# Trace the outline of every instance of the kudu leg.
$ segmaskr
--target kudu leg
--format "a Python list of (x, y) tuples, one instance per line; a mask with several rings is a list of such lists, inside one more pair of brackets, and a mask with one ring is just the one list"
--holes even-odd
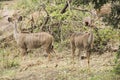
[(48, 61), (51, 61), (51, 55), (52, 54), (48, 53)]
[(50, 52), (46, 50), (46, 52), (48, 56), (48, 61), (50, 61), (51, 60), (51, 56)]
[(72, 57), (73, 61), (72, 62), (74, 63), (75, 52), (76, 48), (74, 47), (72, 47)]
[(55, 56), (56, 61), (57, 59), (57, 55), (53, 47), (50, 49), (50, 53), (54, 54), (52, 55)]
[(51, 53), (55, 53), (54, 54), (57, 60), (57, 56), (53, 46), (52, 44)]
[(27, 54), (27, 50), (25, 49), (21, 49), (21, 55), (24, 56)]
[[(57, 61), (57, 58), (58, 60), (57, 55), (55, 51), (53, 46), (52, 45), (51, 53), (55, 53), (54, 54), (56, 61), (57, 62)], [(54, 66), (57, 67), (58, 65), (58, 63), (55, 64), (57, 65)]]
[(27, 53), (27, 49), (21, 49), (21, 55), (23, 59), (24, 60), (25, 60), (25, 56)]
[(79, 61), (81, 53), (81, 49), (79, 49), (78, 54), (78, 61)]
[(52, 54), (53, 52), (57, 61), (57, 55), (54, 49), (53, 48)]
[(54, 54), (56, 58), (57, 61), (57, 56), (55, 51), (53, 45), (52, 46), (50, 45), (47, 50), (49, 60), (50, 62), (51, 57), (51, 53), (55, 53)]
[(88, 69), (90, 72), (90, 54), (92, 53), (88, 52), (87, 53), (87, 58), (88, 62), (87, 60), (88, 65)]
[(49, 48), (49, 46), (46, 50), (46, 52), (48, 56), (48, 61), (52, 60), (51, 59), (51, 55), (50, 52), (51, 52)]

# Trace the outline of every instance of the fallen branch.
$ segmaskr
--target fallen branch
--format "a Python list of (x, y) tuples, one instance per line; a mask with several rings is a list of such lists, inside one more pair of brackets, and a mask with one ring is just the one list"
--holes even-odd
[(60, 13), (62, 14), (65, 13), (67, 8), (72, 1), (73, 0), (69, 0), (67, 1), (66, 2), (66, 3), (64, 7), (61, 11)]
[(85, 12), (89, 12), (92, 16), (92, 12), (90, 10), (79, 8), (81, 7), (75, 8), (77, 7), (72, 7), (72, 9)]

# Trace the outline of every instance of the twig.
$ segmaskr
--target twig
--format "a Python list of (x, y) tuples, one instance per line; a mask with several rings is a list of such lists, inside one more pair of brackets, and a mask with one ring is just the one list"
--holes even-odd
[(89, 12), (92, 16), (92, 12), (89, 10), (80, 8), (72, 7), (72, 9), (85, 12)]
[(65, 13), (67, 8), (72, 1), (73, 0), (69, 0), (67, 1), (66, 2), (66, 3), (64, 7), (61, 11), (60, 13), (62, 14)]
[(45, 5), (42, 5), (43, 8), (47, 15), (47, 18), (46, 16), (45, 20), (42, 25), (40, 29), (40, 30), (44, 30), (43, 29), (48, 22), (50, 18), (50, 16), (48, 12), (45, 8)]

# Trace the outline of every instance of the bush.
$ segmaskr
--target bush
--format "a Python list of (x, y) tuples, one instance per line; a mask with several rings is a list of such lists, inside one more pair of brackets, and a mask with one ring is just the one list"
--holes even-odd
[(120, 45), (116, 55), (115, 61), (116, 67), (115, 65), (114, 71), (116, 74), (120, 74)]
[(118, 35), (117, 31), (111, 28), (103, 28), (105, 29), (100, 29), (97, 31), (95, 31), (95, 49), (94, 50), (98, 52), (102, 53), (106, 51), (108, 51), (108, 46), (107, 45), (112, 41), (117, 40), (119, 39), (115, 36), (117, 35), (118, 37)]
[(115, 73), (120, 75), (120, 64), (117, 64), (115, 68), (114, 67), (114, 71)]

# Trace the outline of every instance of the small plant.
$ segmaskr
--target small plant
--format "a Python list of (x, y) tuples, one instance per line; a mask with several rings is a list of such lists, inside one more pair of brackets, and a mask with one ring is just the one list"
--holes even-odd
[(19, 66), (19, 65), (18, 61), (14, 60), (10, 60), (6, 61), (8, 63), (4, 64), (3, 68), (4, 67), (5, 68), (10, 68)]
[(120, 64), (117, 64), (115, 68), (114, 67), (114, 71), (116, 74), (120, 74)]
[(0, 54), (1, 52), (0, 57), (1, 55), (0, 60), (0, 64), (2, 64), (0, 67), (5, 68), (10, 68), (19, 66), (19, 64), (18, 60), (14, 59), (11, 59), (10, 53), (9, 50), (5, 49), (0, 49)]
[(116, 74), (120, 74), (120, 45), (119, 48), (117, 52), (115, 61), (116, 67), (115, 65), (114, 71)]

